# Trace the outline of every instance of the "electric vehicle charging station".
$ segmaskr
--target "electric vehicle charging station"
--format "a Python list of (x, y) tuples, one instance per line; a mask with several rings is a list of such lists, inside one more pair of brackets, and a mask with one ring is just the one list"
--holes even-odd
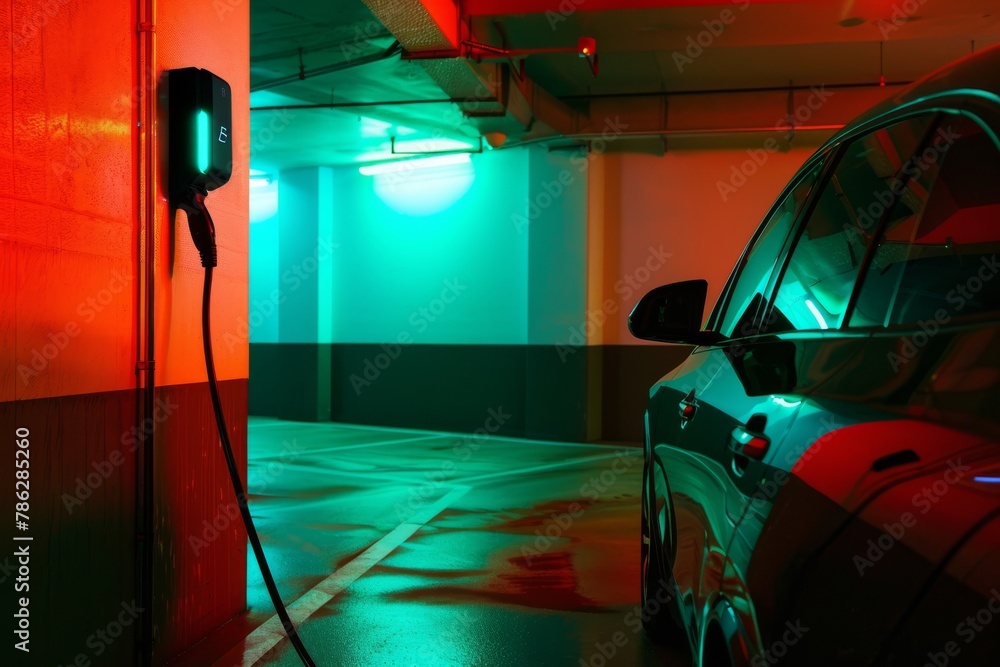
[(247, 534), (269, 594), (284, 630), (304, 665), (311, 667), (315, 664), (300, 639), (279, 594), (250, 514), (245, 491), (230, 443), (218, 389), (211, 344), (210, 319), (212, 272), (218, 261), (214, 224), (206, 204), (207, 193), (226, 184), (232, 175), (233, 160), (232, 141), (232, 93), (228, 83), (208, 70), (190, 67), (168, 71), (169, 90), (168, 191), (171, 206), (185, 211), (192, 238), (200, 254), (205, 273), (202, 309), (202, 334), (207, 375), (219, 436), (236, 498)]

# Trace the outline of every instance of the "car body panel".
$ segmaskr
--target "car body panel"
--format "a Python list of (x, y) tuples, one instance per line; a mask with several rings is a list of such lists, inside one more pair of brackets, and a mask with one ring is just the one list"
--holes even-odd
[[(746, 424), (754, 414), (768, 418), (762, 433), (776, 450), (795, 415), (794, 405), (777, 401), (771, 396), (749, 396), (744, 391), (728, 355), (723, 350), (706, 350), (704, 354), (696, 354), (667, 379), (657, 385), (651, 399), (650, 410), (659, 416), (651, 432), (654, 485), (669, 489), (676, 536), (671, 562), (680, 600), (680, 611), (692, 633), (699, 624), (697, 620), (707, 613), (714, 595), (720, 590), (726, 564), (725, 554), (734, 538), (756, 480), (769, 474), (767, 462), (749, 461), (741, 475), (737, 472), (729, 446), (731, 433), (736, 426)], [(693, 391), (696, 410), (689, 422), (681, 418), (678, 405)], [(717, 410), (717, 405), (726, 405), (727, 411)], [(690, 635), (693, 646), (697, 637)]]

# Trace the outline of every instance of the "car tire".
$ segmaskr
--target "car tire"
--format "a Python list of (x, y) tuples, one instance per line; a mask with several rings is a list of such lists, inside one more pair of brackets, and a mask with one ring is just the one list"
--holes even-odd
[[(679, 622), (680, 617), (677, 606), (677, 590), (673, 578), (669, 557), (664, 556), (663, 541), (659, 535), (659, 522), (653, 520), (656, 515), (655, 498), (651, 467), (648, 462), (644, 467), (642, 494), (640, 568), (640, 576), (642, 623), (648, 638), (655, 643), (675, 647), (687, 647), (688, 641), (685, 630)], [(668, 531), (673, 544), (672, 523)]]

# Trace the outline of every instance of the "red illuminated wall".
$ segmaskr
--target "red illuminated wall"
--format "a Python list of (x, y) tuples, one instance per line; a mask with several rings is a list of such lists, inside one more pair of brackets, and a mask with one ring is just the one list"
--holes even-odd
[[(153, 427), (156, 508), (154, 601), (148, 605), (155, 620), (156, 663), (166, 661), (245, 608), (245, 537), (231, 520), (196, 556), (190, 538), (200, 537), (232, 496), (213, 423), (201, 351), (200, 308), (202, 272), (182, 215), (171, 220), (161, 182), (148, 196), (139, 186), (140, 81), (137, 3), (64, 0), (42, 3), (15, 0), (0, 6), (0, 154), (0, 429), (7, 444), (0, 457), (3, 516), (14, 517), (14, 458), (12, 442), (17, 427), (30, 430), (30, 524), (31, 576), (31, 664), (69, 664), (82, 655), (94, 665), (132, 664), (136, 591), (136, 425), (140, 252), (139, 217), (147, 196), (155, 198), (156, 409)], [(159, 4), (153, 23), (155, 50), (152, 80), (159, 81), (162, 70), (193, 65), (210, 69), (230, 82), (234, 99), (234, 146), (241, 147), (231, 183), (208, 198), (219, 236), (220, 258), (214, 286), (213, 337), (221, 389), (238, 459), (245, 468), (247, 341), (224, 337), (246, 313), (247, 267), (247, 192), (249, 3), (232, 1), (208, 3), (189, 0)], [(6, 609), (13, 593), (9, 546), (0, 551), (0, 588)], [(95, 631), (122, 621), (122, 635), (107, 643), (94, 636)], [(165, 122), (155, 124), (156, 166), (164, 160)], [(3, 646), (4, 664), (29, 664), (7, 641)], [(15, 528), (8, 519), (1, 534), (8, 546)]]
[[(593, 323), (599, 313), (607, 320), (594, 328), (588, 344), (601, 346), (591, 402), (593, 427), (604, 439), (640, 441), (649, 387), (688, 356), (690, 347), (639, 341), (628, 332), (627, 315), (645, 292), (662, 284), (700, 278), (710, 282), (706, 317), (748, 240), (785, 184), (826, 136), (799, 136), (794, 149), (773, 153), (744, 180), (732, 175), (749, 157), (747, 151), (759, 150), (766, 135), (750, 135), (743, 137), (701, 138), (669, 150), (662, 156), (635, 154), (607, 154), (593, 161), (588, 177), (588, 312)], [(732, 191), (726, 187), (733, 180), (741, 185)]]

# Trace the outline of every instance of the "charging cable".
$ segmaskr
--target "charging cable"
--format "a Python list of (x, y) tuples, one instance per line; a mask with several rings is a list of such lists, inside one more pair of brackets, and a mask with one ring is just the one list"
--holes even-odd
[(315, 664), (298, 635), (278, 592), (250, 513), (245, 492), (234, 457), (226, 426), (217, 384), (210, 334), (210, 310), (213, 269), (217, 264), (217, 253), (214, 224), (205, 204), (205, 193), (193, 191), (189, 200), (179, 205), (187, 214), (192, 237), (201, 257), (202, 264), (205, 268), (205, 276), (202, 307), (202, 333), (206, 366), (210, 392), (219, 434), (228, 469), (244, 525), (271, 600), (285, 632), (305, 667), (315, 667)]

